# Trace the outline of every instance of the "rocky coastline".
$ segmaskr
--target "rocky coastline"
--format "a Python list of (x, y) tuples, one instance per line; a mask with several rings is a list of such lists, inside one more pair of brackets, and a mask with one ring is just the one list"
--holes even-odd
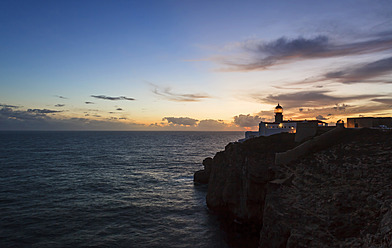
[[(284, 133), (266, 137), (257, 137), (241, 143), (231, 143), (225, 147), (224, 151), (219, 152), (212, 158), (208, 158), (203, 161), (205, 169), (194, 174), (194, 181), (200, 183), (209, 183), (206, 199), (208, 209), (222, 217), (227, 226), (236, 227), (252, 236), (247, 242), (246, 247), (392, 247), (392, 132), (369, 129), (343, 129), (335, 130), (335, 134), (320, 136), (301, 144), (294, 142), (294, 134)], [(276, 154), (288, 154), (296, 149), (307, 149), (302, 155), (282, 163), (276, 160)]]

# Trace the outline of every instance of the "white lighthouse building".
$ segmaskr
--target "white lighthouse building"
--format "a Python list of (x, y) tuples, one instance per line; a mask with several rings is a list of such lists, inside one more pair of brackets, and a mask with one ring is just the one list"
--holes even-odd
[(274, 111), (275, 115), (275, 122), (260, 122), (259, 125), (259, 136), (269, 136), (278, 133), (286, 132), (291, 133), (295, 133), (296, 131), (297, 123), (296, 121), (290, 122), (292, 121), (283, 121), (283, 109), (279, 104), (275, 107)]
[[(322, 121), (316, 120), (294, 120), (296, 121), (289, 120), (285, 121), (283, 118), (283, 107), (278, 103), (274, 110), (275, 116), (275, 122), (263, 122), (263, 121), (259, 123), (259, 131), (246, 131), (244, 140), (254, 137), (263, 136), (268, 136), (276, 134), (285, 132), (290, 133), (297, 133), (299, 128), (301, 139), (303, 135), (304, 136), (314, 135), (318, 127), (326, 127), (328, 124)], [(309, 132), (310, 128), (314, 131)]]

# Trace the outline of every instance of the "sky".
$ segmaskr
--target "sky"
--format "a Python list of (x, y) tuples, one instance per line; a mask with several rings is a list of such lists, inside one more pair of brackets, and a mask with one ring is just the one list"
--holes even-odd
[(299, 1), (230, 1), (179, 0), (113, 1), (106, 0), (82, 1), (38, 1), (2, 0), (0, 4), (0, 130), (167, 130), (212, 131), (257, 130), (259, 121), (273, 121), (273, 108), (279, 103), (284, 109), (284, 119), (318, 119), (334, 125), (339, 119), (364, 116), (383, 117), (392, 115), (392, 1), (363, 0)]

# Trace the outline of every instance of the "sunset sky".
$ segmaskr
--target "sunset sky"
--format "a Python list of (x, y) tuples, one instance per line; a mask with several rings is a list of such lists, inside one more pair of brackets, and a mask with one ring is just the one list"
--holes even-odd
[(260, 120), (272, 121), (274, 107), (279, 103), (284, 107), (284, 119), (317, 119), (332, 123), (342, 118), (364, 116), (392, 116), (392, 1), (365, 1), (205, 1), (201, 0), (103, 1), (4, 1), (0, 2), (0, 130), (256, 130)]

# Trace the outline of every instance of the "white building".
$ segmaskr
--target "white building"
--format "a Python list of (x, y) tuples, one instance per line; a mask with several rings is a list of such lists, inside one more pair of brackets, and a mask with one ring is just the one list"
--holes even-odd
[(259, 125), (259, 136), (268, 136), (279, 133), (286, 132), (291, 133), (295, 133), (296, 131), (297, 123), (295, 122), (287, 121), (283, 121), (283, 108), (278, 104), (275, 108), (274, 112), (275, 114), (275, 122), (260, 122)]

